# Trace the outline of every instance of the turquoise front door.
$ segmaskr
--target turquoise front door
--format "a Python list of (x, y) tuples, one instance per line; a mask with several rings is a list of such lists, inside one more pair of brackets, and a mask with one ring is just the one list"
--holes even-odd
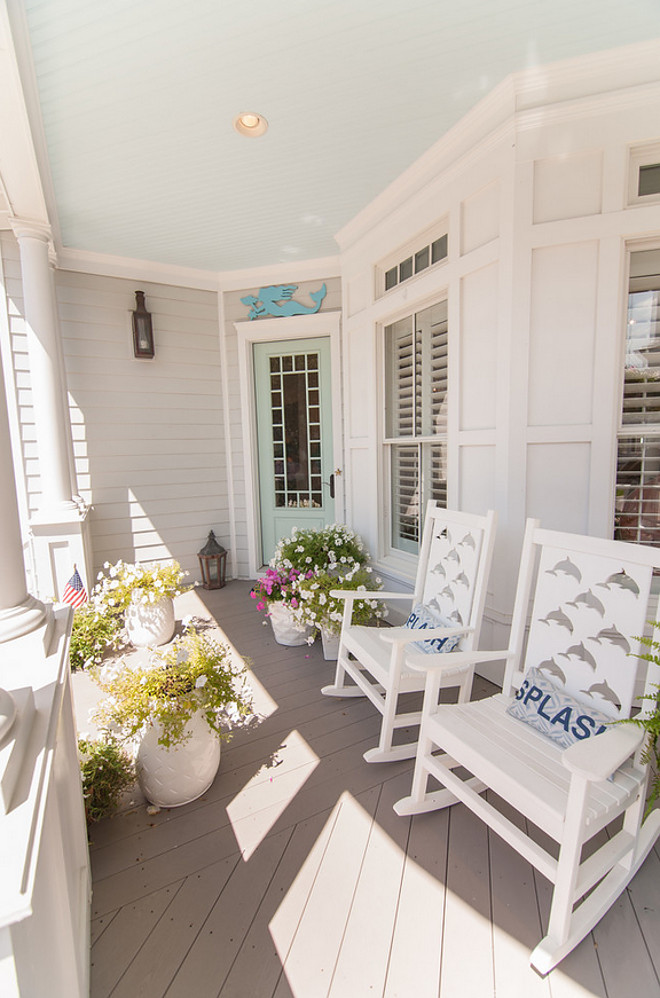
[(330, 358), (330, 339), (322, 338), (259, 343), (253, 345), (258, 446), (259, 489), (261, 520), (261, 548), (263, 565), (269, 561), (280, 538), (290, 535), (294, 527), (320, 527), (335, 521)]

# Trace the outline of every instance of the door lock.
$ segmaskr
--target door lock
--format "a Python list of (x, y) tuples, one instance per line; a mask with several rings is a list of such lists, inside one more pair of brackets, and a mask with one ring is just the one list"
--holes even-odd
[(322, 483), (329, 486), (330, 498), (335, 499), (335, 477), (341, 475), (341, 469), (337, 468), (334, 472), (330, 474), (329, 478), (329, 482)]

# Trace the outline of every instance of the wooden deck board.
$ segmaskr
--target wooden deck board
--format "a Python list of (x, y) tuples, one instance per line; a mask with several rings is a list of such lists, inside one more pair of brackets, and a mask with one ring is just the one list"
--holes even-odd
[(331, 835), (323, 856), (323, 861), (314, 880), (288, 953), (283, 964), (285, 981), (281, 980), (275, 995), (286, 994), (285, 985), (295, 994), (304, 995), (308, 998), (324, 998), (328, 995), (362, 867), (372, 828), (372, 823), (380, 794), (380, 787), (374, 787), (357, 797), (345, 792), (337, 802)]
[(449, 817), (449, 850), (441, 962), (441, 998), (449, 998), (454, 995), (495, 996), (489, 879), (488, 831), (485, 825), (465, 807), (451, 807)]
[[(223, 751), (219, 775), (205, 796), (185, 807), (148, 814), (138, 788), (126, 798), (122, 812), (91, 829), (94, 884), (92, 938), (92, 998), (317, 998), (456, 998), (460, 995), (505, 998), (618, 998), (631, 993), (660, 998), (660, 850), (656, 847), (626, 893), (591, 935), (544, 980), (528, 967), (529, 954), (547, 921), (551, 886), (462, 806), (409, 819), (396, 817), (391, 804), (409, 791), (413, 761), (369, 766), (361, 755), (376, 742), (381, 717), (367, 700), (322, 697), (320, 687), (331, 681), (334, 668), (316, 646), (287, 649), (276, 644), (249, 597), (249, 584), (233, 582), (218, 593), (186, 593), (177, 609), (219, 623), (219, 637), (250, 658), (262, 712), (260, 723), (239, 731)], [(489, 683), (475, 679), (474, 695), (488, 695)]]
[(289, 952), (334, 826), (336, 808), (318, 814), (296, 825), (274, 876), (270, 882), (241, 948), (224, 982), (220, 997), (241, 998), (252, 998), (257, 995), (272, 995), (283, 977), (283, 965)]
[(446, 882), (449, 812), (445, 810), (434, 814), (417, 815), (412, 818), (408, 837), (406, 853), (384, 992), (385, 998), (407, 998), (412, 993), (417, 998), (437, 998), (439, 985)]

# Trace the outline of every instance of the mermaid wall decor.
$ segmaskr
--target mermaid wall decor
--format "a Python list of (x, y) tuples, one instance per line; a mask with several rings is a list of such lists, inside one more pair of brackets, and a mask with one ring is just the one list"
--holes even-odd
[(265, 316), (285, 317), (304, 314), (312, 314), (318, 312), (327, 293), (326, 284), (324, 283), (318, 291), (310, 292), (310, 297), (314, 302), (314, 306), (309, 306), (294, 300), (292, 296), (297, 289), (298, 285), (282, 285), (272, 286), (260, 289), (257, 296), (250, 295), (241, 298), (241, 302), (249, 307), (248, 315), (250, 320)]

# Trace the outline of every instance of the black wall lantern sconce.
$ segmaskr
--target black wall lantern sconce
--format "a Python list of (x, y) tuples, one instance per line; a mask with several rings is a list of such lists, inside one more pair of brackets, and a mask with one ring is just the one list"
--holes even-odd
[(217, 543), (213, 530), (208, 535), (207, 544), (198, 552), (203, 588), (209, 590), (223, 588), (226, 583), (226, 567), (227, 551)]
[(132, 313), (134, 356), (138, 358), (153, 358), (155, 353), (152, 320), (151, 314), (146, 310), (144, 291), (136, 291), (136, 308)]

